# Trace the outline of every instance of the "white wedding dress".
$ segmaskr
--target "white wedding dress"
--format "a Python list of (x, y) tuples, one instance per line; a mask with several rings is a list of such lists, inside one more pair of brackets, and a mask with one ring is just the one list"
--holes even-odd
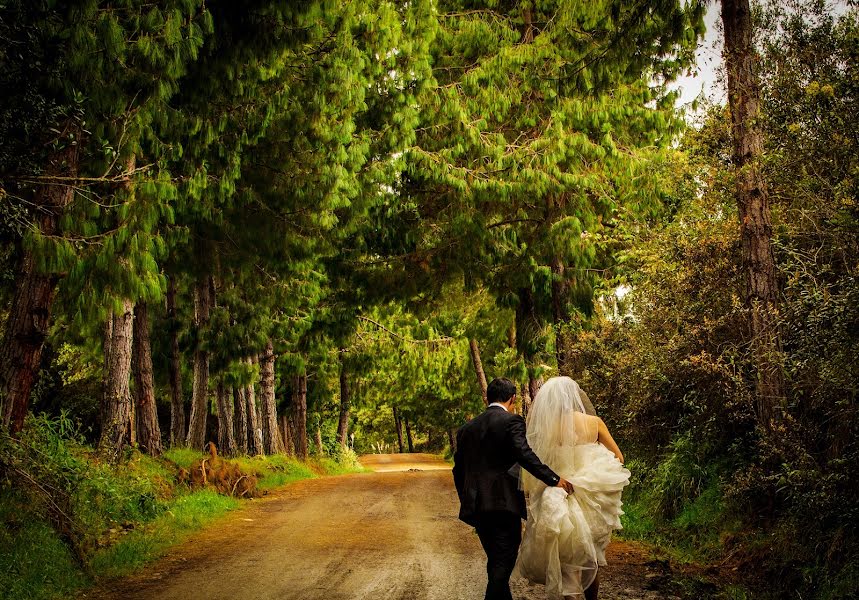
[(556, 377), (546, 382), (538, 394), (529, 413), (527, 435), (529, 443), (539, 458), (559, 475), (572, 483), (576, 491), (568, 496), (562, 488), (550, 487), (523, 472), (522, 485), (528, 496), (528, 519), (514, 574), (536, 583), (545, 584), (548, 598), (580, 597), (595, 579), (599, 567), (606, 565), (605, 552), (613, 530), (621, 529), (621, 492), (629, 482), (630, 473), (610, 451), (598, 442), (597, 418), (585, 414), (576, 382), (566, 377)]

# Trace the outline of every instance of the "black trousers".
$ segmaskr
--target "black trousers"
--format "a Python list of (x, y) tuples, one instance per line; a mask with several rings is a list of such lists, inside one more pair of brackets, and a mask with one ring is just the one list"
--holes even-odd
[(485, 600), (513, 600), (509, 585), (509, 580), (515, 565), (521, 540), (521, 518), (516, 514), (505, 511), (480, 514), (476, 528), (477, 533), (487, 557), (487, 568), (488, 582), (485, 596)]

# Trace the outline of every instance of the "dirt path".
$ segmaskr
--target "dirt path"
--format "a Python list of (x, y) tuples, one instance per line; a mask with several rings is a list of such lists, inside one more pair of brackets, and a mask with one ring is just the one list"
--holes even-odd
[[(276, 494), (254, 502), (182, 544), (140, 574), (108, 583), (101, 590), (90, 590), (80, 597), (102, 600), (258, 599), (331, 600), (363, 599), (384, 600), (471, 600), (482, 598), (485, 584), (484, 560), (477, 537), (469, 527), (455, 519), (458, 506), (448, 464), (428, 455), (384, 455), (365, 457), (362, 462), (377, 472), (304, 481), (288, 486)], [(610, 567), (605, 568), (602, 599), (625, 600), (671, 597), (659, 589), (660, 565), (650, 560), (640, 546), (616, 541), (610, 549)], [(542, 588), (515, 583), (514, 597), (524, 600), (543, 600)]]

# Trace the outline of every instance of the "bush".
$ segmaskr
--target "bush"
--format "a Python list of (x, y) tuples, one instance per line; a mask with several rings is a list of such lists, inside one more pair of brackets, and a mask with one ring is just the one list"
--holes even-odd
[(18, 440), (6, 437), (0, 443), (0, 463), (2, 470), (2, 494), (19, 493), (26, 501), (29, 512), (46, 519), (69, 546), (81, 565), (86, 565), (86, 555), (103, 543), (105, 533), (113, 528), (129, 527), (131, 523), (151, 520), (163, 510), (163, 499), (171, 494), (170, 473), (159, 463), (132, 450), (120, 465), (110, 465), (99, 460), (92, 451), (82, 445), (76, 428), (64, 414), (54, 420), (45, 416), (30, 417)]

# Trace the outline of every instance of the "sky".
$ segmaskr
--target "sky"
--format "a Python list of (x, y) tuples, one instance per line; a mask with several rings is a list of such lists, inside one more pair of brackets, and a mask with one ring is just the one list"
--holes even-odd
[(706, 31), (705, 37), (700, 41), (696, 54), (696, 67), (691, 75), (681, 77), (671, 85), (671, 89), (679, 89), (681, 94), (678, 100), (678, 106), (685, 106), (689, 104), (703, 92), (706, 98), (716, 103), (723, 101), (725, 97), (724, 92), (717, 83), (717, 72), (722, 63), (721, 52), (723, 43), (721, 30), (719, 2), (711, 2), (705, 17)]
[[(718, 83), (718, 71), (723, 63), (721, 55), (723, 43), (719, 2), (710, 2), (705, 18), (706, 30), (705, 37), (700, 41), (696, 54), (696, 67), (692, 74), (680, 78), (669, 86), (672, 89), (678, 89), (682, 92), (676, 105), (687, 106), (700, 95), (713, 103), (723, 103), (727, 97), (725, 91)], [(828, 3), (831, 11), (837, 15), (843, 14), (849, 9), (847, 0), (833, 0)]]

